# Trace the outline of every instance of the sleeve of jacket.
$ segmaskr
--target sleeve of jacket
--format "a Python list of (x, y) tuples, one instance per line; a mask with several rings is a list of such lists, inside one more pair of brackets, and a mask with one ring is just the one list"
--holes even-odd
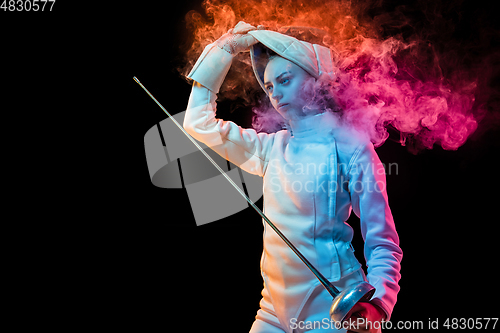
[(386, 185), (385, 170), (372, 144), (368, 143), (360, 147), (352, 156), (349, 171), (349, 188), (353, 210), (360, 219), (361, 232), (365, 242), (364, 253), (367, 265), (367, 281), (377, 289), (371, 301), (383, 309), (386, 314), (385, 320), (389, 320), (396, 302), (399, 286), (401, 262), (403, 253), (399, 245), (399, 237), (396, 230), (392, 214), (389, 206)]
[(231, 65), (233, 56), (224, 50), (218, 48), (214, 43), (207, 46), (187, 77), (194, 81), (185, 116), (183, 126), (186, 131), (197, 140), (202, 142), (226, 159), (250, 173), (263, 176), (268, 162), (268, 156), (273, 143), (275, 134), (258, 133), (252, 129), (244, 129), (233, 122), (215, 118), (216, 104), (216, 95)]

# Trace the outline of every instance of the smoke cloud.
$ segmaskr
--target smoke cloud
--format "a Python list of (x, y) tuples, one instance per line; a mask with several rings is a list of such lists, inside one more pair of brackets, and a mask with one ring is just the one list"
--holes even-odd
[[(241, 20), (256, 26), (264, 25), (267, 29), (289, 34), (300, 39), (330, 47), (333, 52), (338, 69), (336, 81), (329, 83), (329, 99), (333, 99), (342, 112), (345, 123), (367, 132), (376, 146), (381, 145), (390, 137), (404, 145), (413, 153), (438, 145), (447, 150), (456, 150), (477, 130), (482, 133), (490, 127), (498, 125), (498, 91), (495, 87), (500, 66), (499, 35), (487, 10), (479, 10), (477, 4), (461, 0), (451, 1), (427, 0), (423, 1), (317, 0), (300, 1), (288, 0), (207, 0), (202, 3), (206, 13), (191, 11), (186, 15), (186, 23), (191, 35), (184, 49), (186, 61), (180, 69), (181, 74), (187, 74), (206, 45), (216, 40)], [(237, 56), (220, 92), (219, 99), (243, 98), (246, 104), (252, 106), (255, 114), (254, 127), (259, 130), (274, 131), (282, 127), (283, 119), (271, 108), (253, 73), (248, 52)], [(312, 29), (301, 28), (289, 29), (290, 26), (316, 28)]]

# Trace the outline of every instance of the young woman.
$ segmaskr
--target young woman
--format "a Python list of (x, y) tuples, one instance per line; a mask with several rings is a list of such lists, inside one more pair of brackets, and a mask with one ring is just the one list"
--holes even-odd
[[(367, 135), (344, 124), (341, 111), (336, 107), (324, 88), (336, 78), (330, 49), (241, 22), (216, 42), (207, 46), (188, 76), (194, 81), (183, 126), (194, 138), (205, 143), (222, 156), (246, 171), (264, 177), (264, 212), (319, 271), (340, 290), (353, 283), (366, 280), (377, 289), (370, 303), (359, 303), (351, 312), (354, 318), (361, 316), (372, 324), (390, 318), (399, 289), (401, 249), (386, 194), (384, 169)], [(307, 268), (275, 233), (264, 224), (264, 247), (261, 263), (261, 268), (264, 284), (260, 306), (250, 333), (266, 332), (337, 331), (332, 322), (329, 326), (329, 310), (333, 300)], [(270, 134), (258, 133), (253, 129), (244, 129), (232, 122), (215, 119), (216, 96), (236, 54), (247, 50), (251, 52), (252, 65), (258, 81), (268, 96), (273, 107), (287, 121), (287, 129)], [(352, 210), (359, 216), (367, 266), (367, 276), (355, 257), (351, 244), (354, 231), (346, 222)], [(353, 325), (349, 330), (360, 332), (376, 332), (377, 325)]]

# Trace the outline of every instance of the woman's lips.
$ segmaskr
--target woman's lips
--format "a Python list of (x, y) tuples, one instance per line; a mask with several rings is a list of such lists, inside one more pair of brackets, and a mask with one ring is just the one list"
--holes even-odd
[(278, 109), (282, 109), (281, 108), (288, 105), (288, 103), (282, 103), (278, 104), (277, 108), (278, 106)]

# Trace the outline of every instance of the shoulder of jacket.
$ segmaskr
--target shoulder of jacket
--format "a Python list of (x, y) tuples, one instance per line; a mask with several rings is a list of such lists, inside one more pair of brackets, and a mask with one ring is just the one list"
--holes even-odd
[(341, 152), (346, 155), (351, 155), (362, 146), (369, 144), (371, 141), (367, 135), (349, 126), (341, 126), (334, 130), (334, 134), (337, 147), (337, 150)]
[(373, 145), (367, 136), (363, 135), (355, 130), (349, 129), (343, 129), (340, 131), (335, 131), (337, 132), (335, 136), (336, 148), (340, 162), (345, 164), (349, 166), (361, 155), (366, 154), (367, 149), (370, 150)]
[(347, 164), (347, 172), (349, 173), (355, 164), (356, 168), (360, 165), (370, 164), (371, 163), (376, 164), (378, 160), (378, 156), (375, 150), (373, 143), (370, 141), (366, 142), (361, 142), (354, 150), (350, 156), (349, 161)]

